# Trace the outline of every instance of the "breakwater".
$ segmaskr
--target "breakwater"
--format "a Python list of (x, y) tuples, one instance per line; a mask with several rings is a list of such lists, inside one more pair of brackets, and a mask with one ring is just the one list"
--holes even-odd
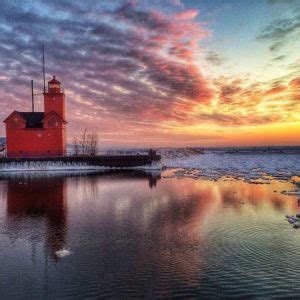
[(161, 158), (160, 156), (155, 154), (156, 155), (110, 155), (88, 156), (79, 156), (57, 157), (33, 158), (0, 158), (0, 171), (36, 170), (75, 170), (90, 169), (113, 168), (148, 168), (155, 167), (159, 162)]

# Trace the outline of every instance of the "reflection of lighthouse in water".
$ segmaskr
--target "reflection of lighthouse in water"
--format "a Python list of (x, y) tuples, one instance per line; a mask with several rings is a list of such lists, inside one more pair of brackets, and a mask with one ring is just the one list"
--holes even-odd
[(19, 176), (16, 178), (9, 178), (7, 184), (7, 214), (10, 233), (16, 237), (24, 235), (24, 231), (26, 231), (26, 236), (32, 239), (44, 242), (46, 252), (55, 258), (55, 252), (63, 248), (65, 244), (66, 234), (66, 181), (64, 177), (45, 177)]

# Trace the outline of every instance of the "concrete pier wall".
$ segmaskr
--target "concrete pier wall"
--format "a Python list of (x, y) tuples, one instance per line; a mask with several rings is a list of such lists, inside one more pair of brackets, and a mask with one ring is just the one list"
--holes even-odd
[(152, 164), (152, 162), (156, 162), (160, 161), (161, 157), (155, 154), (153, 155), (110, 155), (88, 156), (78, 156), (56, 157), (34, 158), (0, 158), (0, 164), (14, 163), (38, 162), (51, 162), (74, 163), (82, 163), (88, 165), (94, 166), (113, 167), (122, 168), (143, 166)]

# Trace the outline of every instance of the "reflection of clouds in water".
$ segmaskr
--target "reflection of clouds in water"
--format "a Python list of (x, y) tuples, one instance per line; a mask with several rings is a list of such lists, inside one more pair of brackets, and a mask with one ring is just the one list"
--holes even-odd
[[(258, 209), (262, 206), (262, 202), (266, 201), (275, 209), (279, 211), (287, 210), (292, 211), (297, 211), (298, 201), (285, 201), (291, 198), (272, 191), (282, 189), (286, 184), (276, 182), (269, 185), (252, 185), (239, 181), (222, 181), (216, 182), (196, 180), (164, 180), (164, 187), (153, 190), (154, 196), (144, 192), (150, 188), (145, 185), (145, 179), (158, 181), (161, 177), (133, 171), (120, 173), (107, 172), (99, 174), (95, 173), (90, 174), (86, 177), (81, 175), (69, 177), (70, 186), (68, 194), (68, 198), (80, 205), (80, 211), (95, 209), (101, 217), (129, 224), (133, 227), (138, 227), (165, 235), (171, 235), (184, 223), (189, 224), (189, 233), (199, 231), (210, 218), (224, 208), (234, 209), (237, 213), (245, 210), (242, 203), (246, 203)], [(36, 227), (43, 228), (46, 238), (46, 247), (53, 253), (64, 248), (66, 229), (66, 203), (67, 195), (65, 178), (60, 173), (49, 173), (44, 177), (37, 173), (24, 174), (20, 173), (10, 177), (7, 182), (7, 216), (11, 218), (7, 220), (7, 232), (11, 232), (11, 236), (16, 238), (20, 228), (20, 236), (26, 236), (26, 227), (30, 232), (30, 227), (35, 221)], [(43, 240), (44, 235), (37, 231), (34, 240)], [(128, 215), (134, 214), (133, 220), (128, 220)], [(19, 220), (21, 226), (16, 226), (15, 220)], [(3, 190), (6, 185), (2, 180)], [(46, 224), (40, 221), (46, 219)], [(292, 205), (291, 209), (286, 207)], [(27, 220), (31, 221), (26, 225)]]
[[(89, 205), (93, 205), (94, 209), (99, 209), (100, 215), (108, 215), (113, 216), (119, 220), (126, 220), (128, 214), (135, 213), (135, 219), (138, 224), (144, 228), (155, 226), (155, 222), (161, 224), (165, 223), (169, 224), (200, 219), (204, 222), (205, 218), (210, 218), (210, 211), (219, 210), (225, 207), (230, 207), (238, 212), (243, 210), (242, 203), (247, 202), (247, 204), (258, 208), (261, 206), (262, 201), (268, 201), (276, 210), (284, 210), (291, 202), (285, 202), (287, 198), (279, 193), (274, 193), (273, 190), (278, 190), (287, 184), (275, 182), (269, 185), (253, 185), (240, 181), (223, 181), (215, 182), (199, 180), (164, 180), (164, 186), (153, 191), (154, 193), (152, 197), (145, 193), (146, 187), (138, 180), (135, 182), (130, 178), (123, 176), (113, 179), (108, 176), (100, 179), (96, 176), (93, 180), (83, 178), (79, 178), (76, 184), (76, 190), (71, 197), (74, 198), (76, 194), (81, 196), (76, 200), (81, 202), (81, 207), (87, 201)], [(93, 201), (96, 195), (97, 201)], [(152, 201), (147, 201), (148, 197)], [(169, 217), (160, 217), (160, 215)]]
[[(83, 176), (73, 176), (74, 178), (72, 179), (75, 183), (76, 186), (78, 186), (77, 193), (79, 193), (81, 199), (88, 197), (96, 198), (100, 193), (110, 189), (110, 184), (116, 181), (121, 184), (124, 183), (126, 186), (126, 182), (137, 181), (139, 180), (144, 182), (148, 178), (150, 188), (156, 187), (157, 183), (161, 178), (161, 172), (153, 171), (146, 171), (128, 170), (120, 171), (118, 170), (116, 171), (90, 172), (87, 177)], [(102, 184), (100, 184), (100, 179)]]
[[(86, 198), (92, 199), (94, 202), (111, 181), (117, 180), (122, 182), (126, 185), (128, 181), (151, 181), (160, 179), (160, 174), (155, 174), (135, 171), (113, 172), (109, 172), (78, 172), (74, 173), (66, 172), (49, 172), (5, 173), (1, 174), (1, 190), (4, 199), (7, 198), (7, 209), (5, 232), (10, 238), (15, 241), (20, 238), (35, 244), (44, 242), (47, 252), (55, 258), (60, 257), (60, 255), (53, 255), (64, 249), (67, 230), (67, 188), (66, 183), (69, 179), (71, 185), (76, 188), (76, 195), (72, 194), (71, 200), (81, 201), (83, 206), (86, 202)], [(130, 199), (123, 193), (121, 201), (118, 202), (116, 207), (115, 216), (121, 215), (127, 212), (130, 206)]]
[[(274, 242), (276, 246), (274, 254), (283, 253), (284, 247), (293, 247), (289, 255), (297, 255), (295, 248), (285, 227), (286, 221), (282, 217), (298, 208), (297, 197), (274, 192), (274, 190), (288, 189), (289, 183), (273, 182), (267, 185), (250, 184), (240, 181), (210, 181), (189, 179), (163, 179), (153, 189), (149, 188), (149, 176), (138, 172), (129, 172), (121, 171), (68, 177), (58, 176), (31, 178), (11, 178), (0, 181), (2, 187), (7, 189), (7, 202), (4, 233), (11, 240), (23, 240), (27, 243), (33, 243), (31, 236), (40, 233), (37, 247), (44, 249), (47, 255), (58, 258), (67, 254), (71, 255), (52, 268), (50, 259), (48, 268), (52, 286), (58, 285), (62, 282), (71, 289), (80, 286), (81, 294), (99, 295), (104, 288), (111, 297), (123, 295), (141, 297), (146, 295), (171, 297), (176, 295), (197, 296), (197, 291), (203, 289), (207, 291), (211, 282), (236, 284), (241, 278), (238, 267), (249, 270), (249, 263), (254, 265), (256, 271), (262, 271), (261, 264), (269, 272), (274, 269), (275, 262), (274, 255), (269, 251)], [(249, 289), (253, 290), (254, 285), (250, 285)]]
[(64, 247), (67, 228), (66, 213), (67, 215), (66, 192), (66, 183), (64, 177), (44, 177), (18, 176), (7, 179), (7, 214), (6, 218), (7, 230), (7, 234), (14, 239), (23, 238), (40, 242), (44, 241), (47, 252), (53, 256), (55, 251), (62, 249)]
[[(237, 245), (237, 251), (242, 251), (241, 247), (247, 246), (257, 238), (252, 229), (265, 238), (269, 237), (258, 224), (265, 218), (265, 214), (272, 215), (271, 220), (277, 214), (277, 221), (282, 219), (278, 216), (276, 210), (280, 209), (284, 215), (284, 210), (294, 209), (294, 203), (292, 199), (272, 191), (285, 185), (278, 183), (267, 185), (253, 185), (241, 181), (217, 182), (187, 179), (165, 179), (150, 193), (146, 191), (145, 182), (139, 181), (121, 180), (99, 181), (97, 182), (99, 194), (96, 203), (88, 194), (85, 199), (93, 204), (93, 212), (87, 211), (82, 211), (82, 206), (77, 207), (74, 202), (72, 210), (78, 218), (84, 218), (88, 224), (84, 224), (88, 228), (93, 227), (101, 238), (97, 247), (99, 256), (105, 261), (110, 261), (112, 254), (112, 249), (118, 249), (114, 254), (114, 260), (122, 260), (121, 271), (127, 271), (118, 276), (124, 287), (129, 286), (135, 291), (143, 286), (142, 280), (147, 278), (154, 291), (165, 289), (171, 283), (179, 289), (185, 289), (189, 295), (195, 290), (200, 279), (206, 275), (203, 269), (207, 268), (207, 255), (215, 251), (215, 243), (221, 238), (220, 233), (225, 239), (224, 244), (219, 244), (221, 249), (230, 251), (230, 242), (226, 240), (226, 236), (233, 238), (237, 236), (241, 238), (239, 231), (244, 232), (246, 241)], [(251, 224), (251, 218), (254, 218), (256, 225)], [(137, 277), (132, 278), (132, 273), (141, 275)], [(130, 257), (130, 261), (124, 259), (124, 255)], [(110, 233), (111, 237), (107, 237), (104, 232)], [(258, 237), (262, 244), (264, 239)], [(221, 265), (222, 261), (216, 263)], [(90, 207), (89, 203), (85, 204)]]

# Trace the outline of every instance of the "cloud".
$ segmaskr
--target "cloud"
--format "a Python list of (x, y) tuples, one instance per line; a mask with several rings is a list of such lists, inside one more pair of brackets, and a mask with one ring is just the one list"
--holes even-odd
[(172, 4), (181, 8), (184, 8), (184, 5), (182, 1), (180, 0), (170, 0)]
[(289, 6), (293, 5), (291, 6), (299, 7), (299, 1), (297, 0), (268, 0), (268, 3), (272, 5), (278, 4), (280, 5)]
[(212, 123), (216, 123), (222, 126), (230, 126), (237, 127), (235, 126), (259, 125), (263, 125), (279, 121), (282, 121), (282, 117), (278, 115), (260, 114), (262, 115), (250, 114), (240, 114), (234, 115), (230, 114), (226, 114), (219, 112), (214, 112), (212, 113), (204, 113), (199, 115), (199, 119), (200, 119), (204, 122), (206, 121)]
[[(271, 108), (278, 102), (289, 107), (293, 105), (283, 97), (294, 100), (298, 92), (295, 88), (298, 76), (289, 77), (290, 84), (280, 83), (288, 88), (281, 91), (270, 83), (251, 82), (243, 77), (228, 78), (220, 77), (213, 81), (204, 75), (200, 61), (203, 56), (202, 42), (211, 34), (201, 22), (198, 10), (178, 6), (174, 12), (163, 11), (160, 6), (146, 8), (137, 2), (93, 1), (76, 2), (55, 0), (51, 1), (44, 0), (33, 6), (29, 3), (22, 3), (14, 6), (12, 1), (6, 1), (0, 13), (0, 96), (4, 100), (0, 102), (0, 115), (3, 120), (13, 109), (22, 110), (30, 109), (30, 79), (34, 79), (36, 93), (42, 89), (41, 64), (41, 45), (45, 43), (47, 79), (54, 73), (64, 85), (66, 93), (69, 127), (69, 136), (85, 127), (97, 130), (107, 140), (113, 140), (118, 135), (125, 143), (127, 139), (143, 139), (143, 132), (154, 138), (150, 131), (162, 137), (168, 136), (170, 129), (203, 124), (215, 124), (221, 126), (241, 126), (271, 123), (286, 119), (288, 115), (277, 112), (276, 108)], [(207, 61), (215, 65), (222, 65), (225, 59), (211, 50), (206, 57)], [(42, 108), (42, 98), (37, 96), (37, 107)], [(277, 61), (284, 58), (277, 55)]]
[(282, 19), (273, 21), (273, 22), (263, 29), (262, 33), (258, 36), (258, 39), (263, 40), (276, 40), (285, 38), (288, 35), (294, 32), (300, 28), (300, 15), (290, 18)]
[(291, 88), (294, 90), (300, 90), (300, 77), (293, 79), (289, 82), (290, 89)]
[(216, 97), (218, 112), (214, 108), (208, 113), (199, 113), (199, 118), (208, 122), (216, 123), (220, 125), (233, 126), (245, 126), (262, 125), (277, 122), (285, 122), (292, 119), (297, 119), (297, 114), (300, 110), (300, 103), (295, 101), (299, 98), (300, 83), (299, 77), (284, 80), (279, 79), (275, 79), (268, 82), (252, 82), (246, 78), (237, 78), (233, 79), (224, 77), (221, 77), (214, 81), (215, 90), (219, 92)]
[(164, 30), (169, 31), (172, 24), (166, 19), (165, 15), (157, 11), (144, 11), (137, 8), (137, 5), (131, 2), (127, 2), (111, 14), (121, 19), (125, 20), (129, 22), (135, 26), (141, 26), (141, 29), (147, 29), (151, 30), (156, 31)]
[[(149, 121), (154, 119), (170, 119), (183, 118), (184, 112), (180, 114), (175, 110), (179, 107), (191, 108), (199, 103), (206, 103), (211, 100), (212, 92), (207, 81), (200, 72), (195, 63), (195, 59), (199, 50), (199, 43), (209, 33), (195, 20), (197, 10), (184, 10), (169, 16), (155, 9), (145, 10), (130, 2), (117, 6), (98, 7), (91, 13), (89, 5), (57, 1), (45, 2), (39, 11), (29, 10), (24, 6), (13, 7), (8, 3), (8, 9), (1, 16), (1, 22), (5, 29), (0, 35), (0, 54), (3, 58), (1, 72), (5, 72), (8, 79), (3, 93), (8, 92), (10, 99), (14, 99), (15, 92), (12, 86), (19, 86), (20, 96), (26, 89), (31, 78), (40, 80), (40, 46), (45, 43), (46, 49), (47, 72), (57, 75), (63, 83), (68, 93), (74, 95), (69, 107), (75, 112), (81, 109), (93, 109), (110, 117), (115, 116), (124, 120)], [(63, 7), (67, 17), (59, 17), (50, 13), (53, 10), (61, 10)], [(11, 104), (11, 109), (15, 108), (16, 104)], [(38, 13), (43, 10), (43, 15)]]
[(272, 43), (269, 49), (271, 52), (275, 52), (279, 50), (287, 44), (288, 40), (294, 33), (298, 33), (300, 26), (300, 6), (299, 1), (295, 0), (269, 0), (268, 3), (272, 5), (279, 5), (280, 11), (284, 10), (289, 12), (289, 17), (283, 18), (278, 18), (274, 20), (262, 29), (261, 33), (257, 37), (258, 40), (263, 41), (270, 42)]
[(178, 13), (174, 16), (176, 20), (192, 20), (196, 18), (198, 16), (199, 12), (197, 9), (188, 9), (183, 11), (179, 13)]
[(206, 60), (210, 63), (216, 66), (219, 66), (223, 64), (225, 60), (223, 59), (225, 58), (220, 57), (217, 53), (213, 51), (209, 51), (206, 57)]
[(274, 56), (273, 61), (281, 61), (285, 59), (287, 57), (284, 55), (280, 55), (275, 57)]

